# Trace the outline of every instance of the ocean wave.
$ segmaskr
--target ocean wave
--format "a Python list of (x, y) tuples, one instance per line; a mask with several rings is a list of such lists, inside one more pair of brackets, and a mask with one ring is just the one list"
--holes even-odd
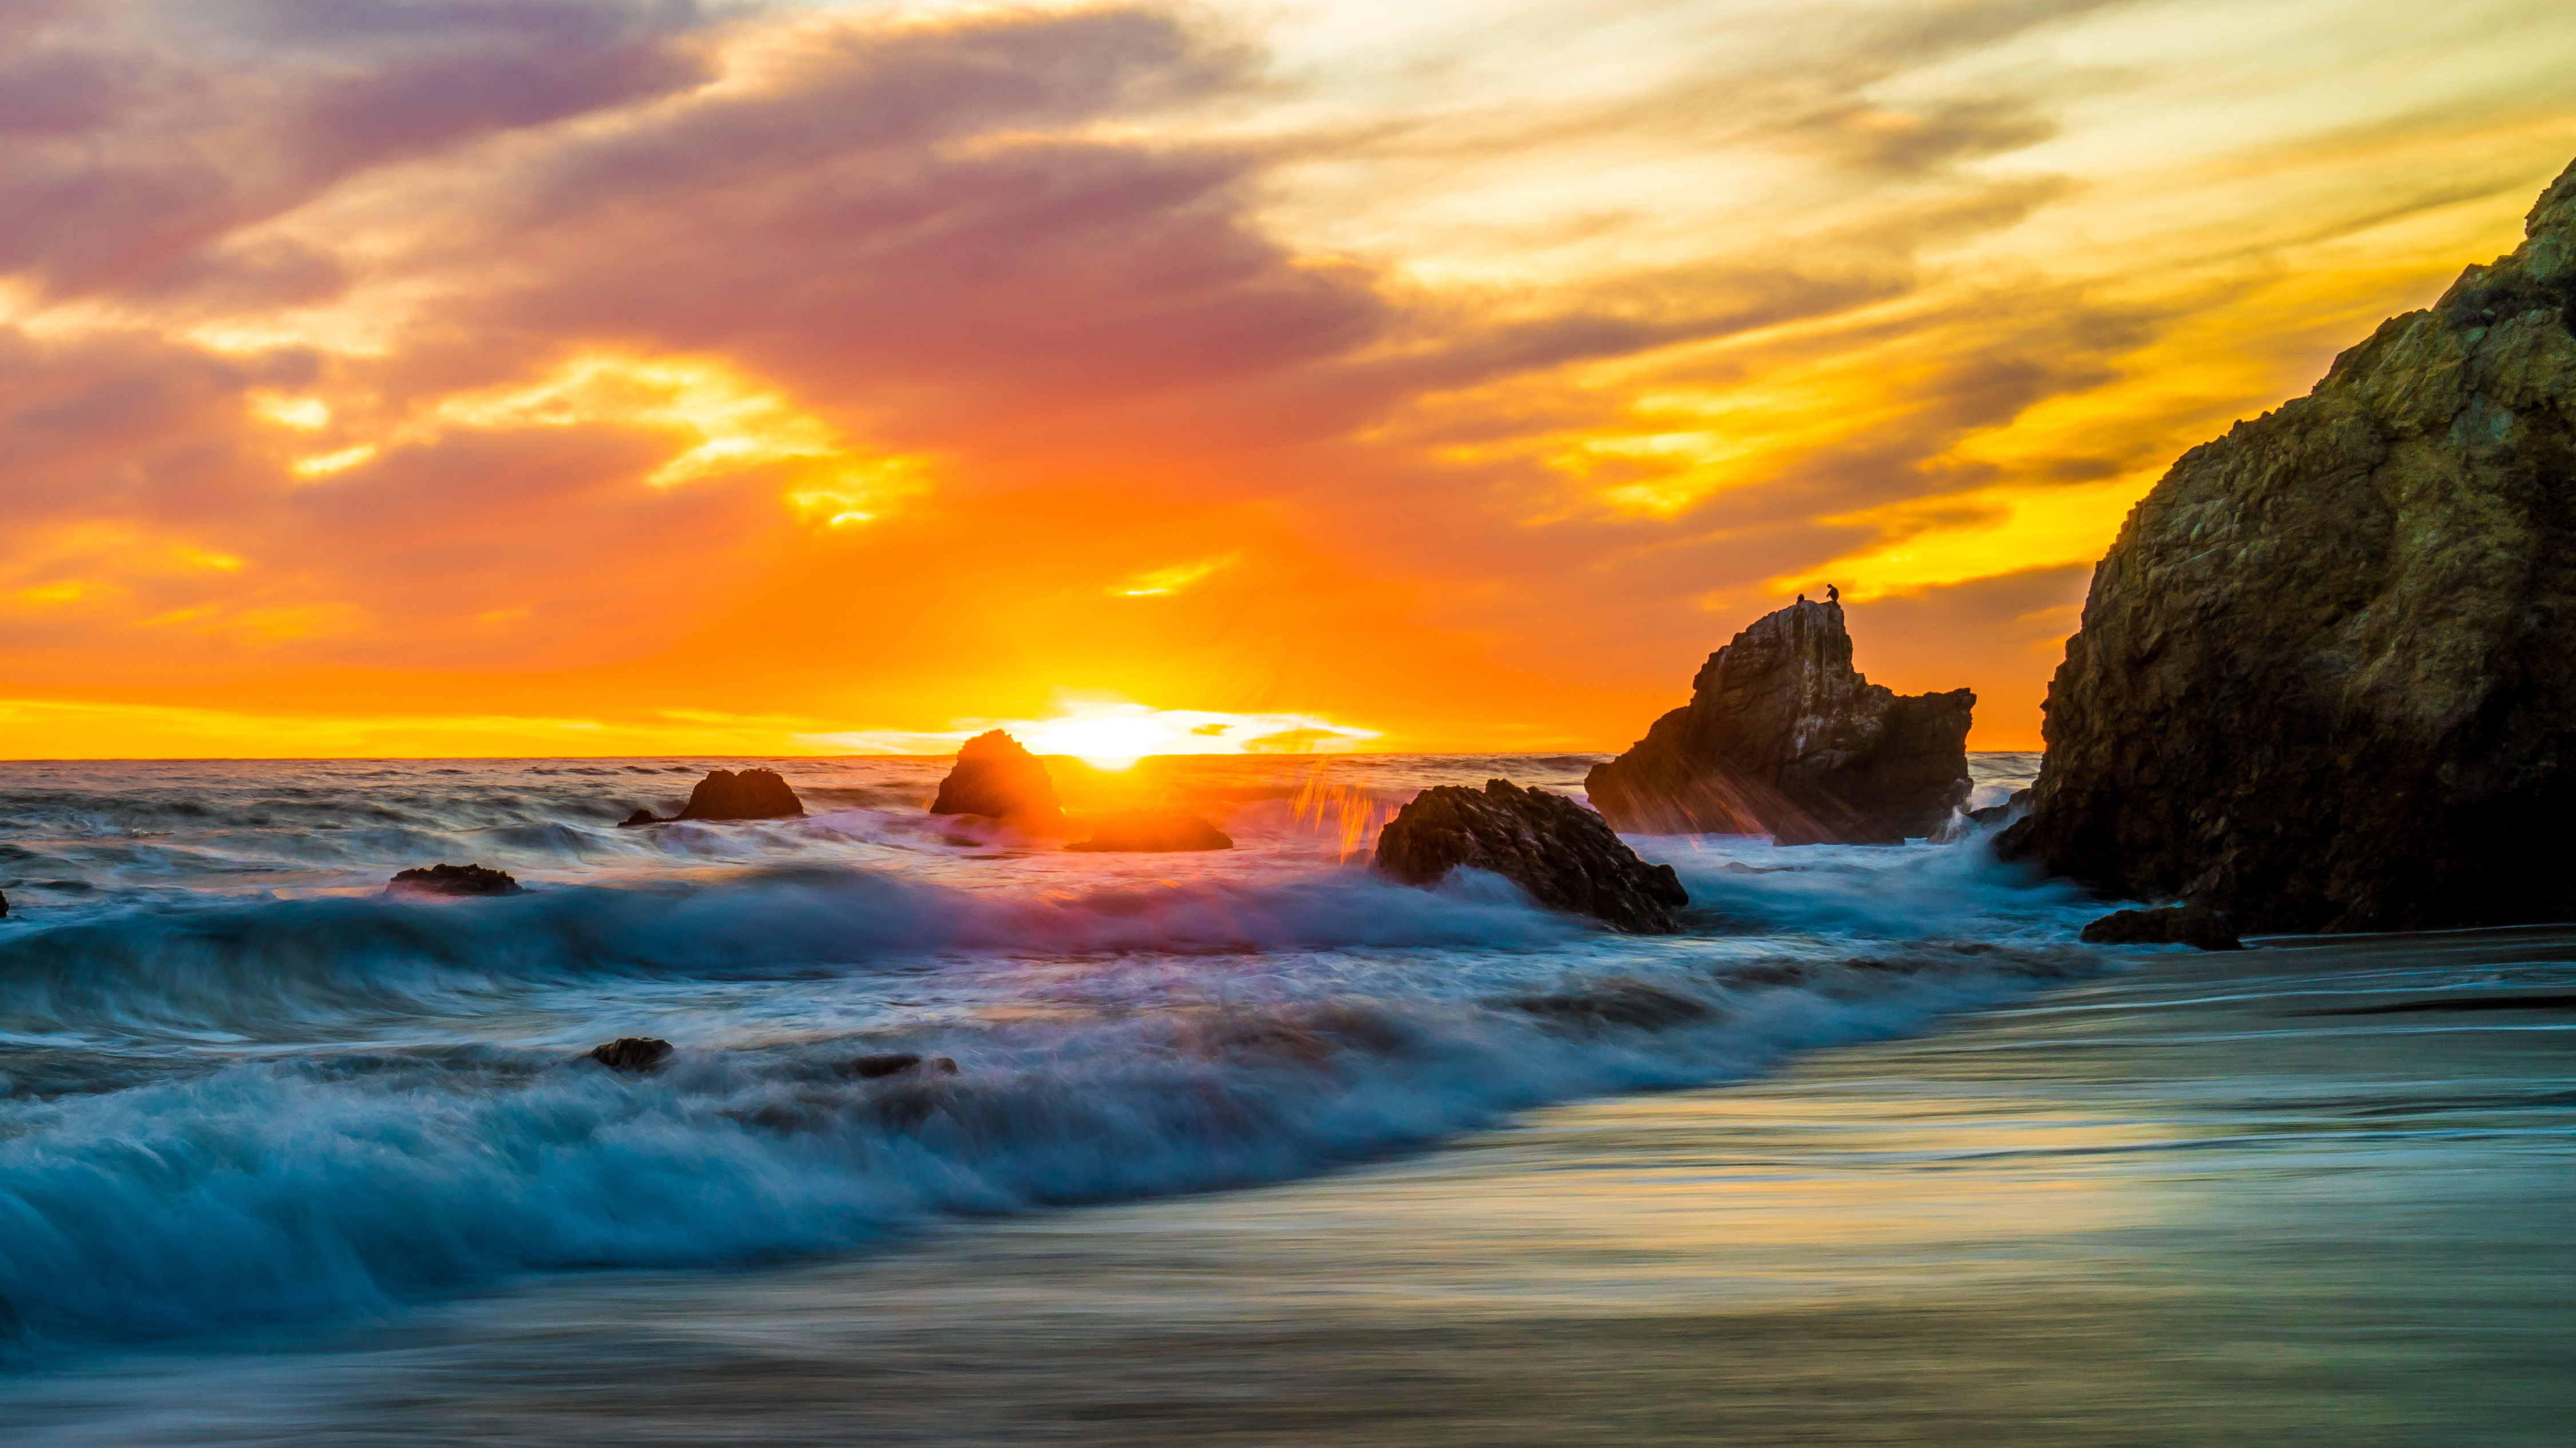
[[(1935, 1012), (1998, 999), (2083, 966), (2064, 954), (1922, 948), (1909, 958), (1799, 965), (1796, 981), (1698, 969), (1560, 982), (1554, 989), (1457, 1003), (1335, 998), (1262, 1009), (1232, 1006), (784, 1041), (745, 1049), (681, 1048), (655, 1076), (621, 1076), (558, 1052), (480, 1046), (250, 1060), (112, 1091), (0, 1104), (0, 1301), (27, 1343), (187, 1331), (225, 1323), (353, 1312), (532, 1269), (716, 1264), (853, 1249), (924, 1220), (1272, 1181), (1489, 1123), (1512, 1110), (1589, 1093), (1739, 1078), (1800, 1048), (1914, 1029)], [(960, 1075), (859, 1078), (852, 1057), (898, 1047), (953, 1056)]]
[(0, 1039), (294, 1039), (334, 1016), (452, 1009), (530, 985), (609, 975), (714, 978), (839, 970), (960, 950), (1055, 958), (1123, 952), (1213, 954), (1344, 947), (1539, 949), (1588, 935), (1584, 922), (1537, 910), (1496, 877), (1462, 873), (1437, 892), (1404, 888), (1354, 869), (1280, 881), (1167, 880), (1018, 895), (985, 895), (880, 871), (790, 867), (749, 871), (718, 880), (562, 887), (497, 899), (443, 901), (377, 897), (196, 902), (131, 907), (67, 924), (0, 933)]

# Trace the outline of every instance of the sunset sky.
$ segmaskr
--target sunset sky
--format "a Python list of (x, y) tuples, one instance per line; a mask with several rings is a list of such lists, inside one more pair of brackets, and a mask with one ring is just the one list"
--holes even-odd
[(22, 757), (927, 751), (992, 720), (1143, 748), (1618, 749), (1680, 700), (1705, 653), (1801, 589), (1843, 588), (1864, 672), (1901, 690), (1975, 687), (1978, 748), (2037, 747), (2038, 702), (2100, 550), (2178, 452), (2309, 388), (2333, 354), (2518, 241), (2522, 212), (2576, 151), (2576, 8), (2557, 0), (1789, 0), (778, 6), (651, 0), (0, 0), (0, 755)]

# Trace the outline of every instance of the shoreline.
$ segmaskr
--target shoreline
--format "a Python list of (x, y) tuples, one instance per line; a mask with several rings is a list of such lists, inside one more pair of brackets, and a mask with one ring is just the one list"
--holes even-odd
[(2132, 954), (2120, 972), (1951, 1019), (1932, 1035), (1818, 1051), (1759, 1081), (1550, 1106), (1424, 1152), (1285, 1184), (940, 1229), (880, 1257), (732, 1272), (624, 1272), (530, 1281), (361, 1328), (181, 1344), (1, 1382), (36, 1443), (606, 1441), (1537, 1444), (1608, 1432), (1634, 1443), (2553, 1443), (2576, 1399), (2550, 1349), (2576, 1322), (2561, 1292), (2576, 1249), (2543, 1229), (2576, 1159), (2576, 1109), (2560, 1044), (2576, 1013), (2452, 1021), (2300, 1017), (2314, 999), (2576, 982), (2576, 928), (2367, 937), (2217, 956)]

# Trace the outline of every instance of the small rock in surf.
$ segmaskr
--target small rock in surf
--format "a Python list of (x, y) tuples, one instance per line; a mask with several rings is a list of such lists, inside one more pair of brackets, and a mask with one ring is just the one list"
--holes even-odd
[(2204, 905), (2194, 904), (2147, 909), (2122, 910), (2088, 923), (2079, 936), (2084, 943), (2112, 945), (2181, 944), (2204, 950), (2235, 950), (2244, 948), (2237, 934), (2221, 915)]
[(1933, 843), (1949, 843), (1965, 838), (1973, 828), (1998, 825), (2008, 825), (2028, 815), (2033, 791), (2026, 787), (2016, 791), (2003, 802), (1993, 806), (1964, 812), (1943, 825), (1931, 838)]
[(876, 1079), (907, 1073), (930, 1075), (956, 1075), (959, 1069), (952, 1058), (943, 1056), (926, 1058), (919, 1054), (906, 1052), (863, 1055), (849, 1062), (845, 1069), (847, 1074), (864, 1079)]
[(1002, 820), (1026, 831), (1052, 834), (1064, 830), (1062, 808), (1045, 765), (1008, 733), (997, 728), (965, 741), (950, 772), (942, 782), (929, 813), (944, 815), (977, 815)]
[(644, 1073), (657, 1068), (674, 1050), (670, 1042), (656, 1038), (621, 1038), (594, 1048), (584, 1056), (612, 1070), (627, 1073)]
[(635, 827), (665, 822), (654, 814), (650, 807), (640, 807), (620, 823), (621, 828)]
[(460, 866), (441, 863), (432, 866), (409, 869), (397, 873), (386, 887), (386, 894), (412, 894), (448, 897), (483, 897), (511, 895), (523, 892), (523, 887), (508, 873), (474, 864)]
[(1415, 797), (1381, 830), (1371, 864), (1376, 871), (1408, 884), (1430, 887), (1460, 865), (1485, 869), (1513, 880), (1538, 903), (1550, 909), (1590, 915), (1617, 930), (1633, 933), (1675, 933), (1680, 929), (1674, 913), (1689, 900), (1672, 866), (1642, 862), (1599, 815), (1567, 798), (1493, 778), (1481, 792), (1462, 786), (1436, 786)]
[(1146, 811), (1129, 811), (1108, 817), (1097, 826), (1091, 838), (1066, 845), (1067, 850), (1085, 852), (1163, 852), (1221, 850), (1233, 848), (1233, 840), (1203, 818), (1192, 815)]
[[(803, 817), (805, 811), (791, 787), (772, 769), (746, 769), (738, 774), (721, 769), (711, 771), (694, 789), (678, 820), (732, 821)], [(640, 823), (630, 817), (629, 823)]]

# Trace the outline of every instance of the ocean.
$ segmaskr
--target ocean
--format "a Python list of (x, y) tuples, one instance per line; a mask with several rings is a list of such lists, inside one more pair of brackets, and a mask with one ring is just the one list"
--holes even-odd
[[(1071, 854), (922, 814), (943, 760), (776, 759), (810, 811), (804, 820), (617, 828), (640, 805), (670, 812), (715, 759), (0, 764), (0, 1422), (26, 1443), (1016, 1442), (2566, 1442), (2576, 1105), (2570, 940), (2549, 930), (2104, 954), (2074, 942), (2101, 904), (1963, 844), (1781, 849), (1748, 837), (1636, 838), (1690, 887), (1686, 934), (1629, 938), (1537, 910), (1492, 876), (1409, 890), (1364, 869), (1376, 825), (1421, 787), (1501, 777), (1576, 793), (1593, 756), (1191, 758), (1058, 772), (1073, 809), (1144, 803), (1207, 813), (1238, 848), (1183, 856)], [(441, 861), (509, 869), (528, 892), (497, 899), (385, 899), (394, 870)], [(659, 1073), (622, 1076), (581, 1059), (595, 1043), (642, 1034), (677, 1047)], [(2029, 780), (2035, 755), (1975, 756), (1980, 805)], [(954, 1060), (956, 1073), (856, 1074), (855, 1059), (900, 1051)]]

